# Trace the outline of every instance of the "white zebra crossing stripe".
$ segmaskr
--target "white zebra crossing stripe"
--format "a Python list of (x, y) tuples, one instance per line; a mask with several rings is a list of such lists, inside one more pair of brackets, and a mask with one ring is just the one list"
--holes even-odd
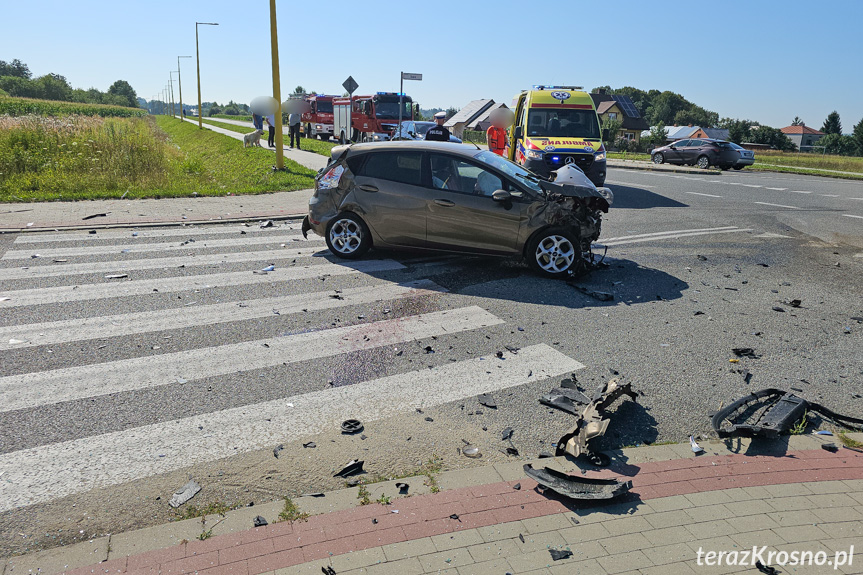
[(650, 237), (644, 237), (636, 239), (630, 239), (618, 241), (606, 241), (598, 242), (597, 245), (611, 247), (621, 245), (636, 243), (641, 243), (649, 241), (655, 241), (697, 236), (706, 235), (731, 233), (740, 232), (751, 232), (753, 229), (747, 229), (735, 228), (733, 229), (726, 229), (722, 230), (718, 229), (708, 231), (690, 232), (676, 232), (663, 234)]
[(89, 241), (113, 239), (125, 239), (131, 241), (147, 238), (159, 238), (176, 237), (181, 240), (185, 237), (205, 235), (239, 235), (242, 230), (248, 235), (269, 234), (275, 235), (288, 230), (300, 230), (300, 225), (287, 225), (283, 224), (272, 228), (260, 228), (256, 224), (252, 226), (218, 225), (205, 227), (189, 226), (164, 229), (146, 228), (100, 229), (95, 235), (87, 232), (43, 233), (23, 234), (18, 236), (14, 243), (19, 244), (45, 243), (63, 241)]
[(5, 260), (31, 259), (35, 251), (41, 257), (52, 258), (56, 257), (87, 256), (123, 253), (125, 249), (134, 254), (153, 252), (178, 251), (192, 251), (211, 248), (236, 248), (261, 244), (286, 243), (288, 247), (308, 242), (323, 242), (323, 239), (313, 235), (308, 239), (304, 239), (301, 234), (283, 234), (279, 235), (229, 238), (225, 239), (204, 239), (181, 245), (180, 240), (167, 243), (134, 243), (119, 245), (95, 245), (66, 248), (45, 248), (21, 250), (10, 250), (0, 259)]
[(250, 271), (195, 275), (130, 281), (105, 279), (105, 283), (18, 290), (1, 292), (0, 295), (11, 298), (7, 301), (0, 301), (0, 309), (32, 305), (62, 303), (76, 301), (151, 294), (156, 290), (160, 293), (198, 290), (229, 286), (282, 282), (311, 278), (323, 275), (333, 276), (404, 269), (403, 265), (392, 260), (361, 260), (353, 262), (327, 263), (308, 266), (279, 268), (265, 275), (256, 275)]
[(33, 266), (25, 268), (0, 268), (0, 280), (27, 279), (50, 277), (59, 277), (80, 274), (122, 272), (149, 269), (178, 268), (182, 266), (189, 268), (206, 265), (215, 265), (225, 263), (256, 262), (269, 262), (307, 256), (320, 252), (326, 252), (326, 245), (308, 246), (302, 244), (292, 245), (288, 248), (282, 248), (275, 250), (248, 252), (238, 252), (223, 254), (203, 254), (161, 258), (149, 258), (129, 260), (120, 260), (78, 263), (62, 263)]
[(504, 323), (501, 319), (476, 306), (455, 309), (266, 339), (178, 352), (47, 371), (0, 377), (0, 413), (96, 396), (142, 389), (174, 383), (179, 379), (190, 380), (223, 375), (326, 357), (452, 333), (461, 332)]
[(338, 299), (334, 299), (331, 292), (318, 292), (192, 307), (133, 313), (108, 316), (0, 327), (0, 350), (22, 348), (24, 344), (11, 344), (11, 340), (23, 341), (30, 345), (44, 345), (186, 328), (219, 324), (273, 316), (276, 309), (282, 315), (300, 312), (304, 310), (315, 311), (414, 296), (445, 290), (428, 279), (400, 284), (389, 283), (342, 290)]
[(349, 417), (372, 421), (421, 408), (426, 408), (565, 374), (583, 368), (582, 364), (544, 344), (521, 348), (517, 354), (506, 354), (505, 359), (477, 358), (322, 391), (117, 432), (18, 451), (0, 456), (0, 467), (6, 471), (0, 486), (0, 512), (47, 501), (99, 487), (114, 485), (265, 447), (281, 442), (294, 441), (322, 431)]

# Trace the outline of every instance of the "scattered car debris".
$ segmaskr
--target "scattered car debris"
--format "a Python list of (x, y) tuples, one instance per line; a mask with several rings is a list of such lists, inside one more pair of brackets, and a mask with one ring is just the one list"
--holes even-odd
[(459, 521), (460, 522), (461, 522), (460, 518), (458, 514), (451, 514), (449, 517), (450, 519)]
[(0, 297), (0, 302), (9, 301), (11, 300), (11, 298), (4, 296), (2, 297)]
[(563, 560), (569, 558), (573, 556), (573, 553), (571, 551), (564, 549), (559, 550), (557, 549), (549, 549), (549, 552), (553, 561)]
[(267, 520), (262, 516), (259, 515), (254, 518), (253, 522), (253, 526), (256, 527), (260, 527), (267, 526), (268, 524)]
[(409, 484), (401, 482), (399, 482), (395, 484), (396, 488), (399, 490), (400, 494), (407, 494), (407, 493), (409, 489)]
[(279, 457), (279, 453), (284, 449), (284, 445), (280, 444), (273, 449), (273, 453), (276, 459)]
[(426, 354), (431, 354), (435, 353), (434, 349), (429, 345), (424, 348), (424, 350)]
[(497, 405), (495, 401), (490, 394), (482, 394), (477, 397), (479, 403), (484, 406), (493, 409), (497, 409)]
[(507, 440), (511, 439), (512, 435), (513, 437), (514, 432), (513, 428), (509, 427), (506, 427), (502, 432), (502, 440), (506, 441)]
[(470, 458), (477, 458), (481, 457), (481, 453), (479, 448), (470, 444), (466, 444), (464, 448), (461, 450), (464, 455)]
[(733, 348), (732, 351), (737, 357), (745, 357), (753, 359), (757, 359), (761, 357), (756, 354), (754, 349), (749, 347), (743, 347), (741, 348)]
[(521, 486), (520, 482), (513, 485), (513, 489), (516, 490), (521, 490)]
[(523, 534), (520, 533), (519, 536), (520, 541), (523, 543), (525, 543), (525, 539), (523, 535)]
[(273, 264), (271, 264), (261, 269), (260, 271), (266, 272), (275, 271), (275, 265)]
[(261, 222), (259, 227), (262, 228), (264, 228), (273, 227), (274, 223), (270, 220), (266, 220), (266, 221)]
[(835, 453), (838, 451), (838, 447), (833, 443), (825, 443), (821, 445), (822, 449), (830, 452)]
[(432, 422), (435, 420), (432, 418), (427, 416), (423, 419), (428, 422)]
[(756, 561), (755, 566), (761, 573), (765, 573), (767, 575), (779, 575), (779, 571), (773, 567), (769, 566), (766, 566), (759, 561)]
[(323, 566), (321, 569), (323, 574), (326, 575), (337, 575), (336, 571), (330, 566)]
[(197, 482), (192, 479), (190, 479), (188, 483), (184, 485), (181, 489), (175, 492), (168, 504), (175, 509), (192, 499), (202, 488)]
[(784, 312), (787, 311), (783, 308), (779, 306), (773, 306), (772, 309), (773, 311), (780, 312)]
[(614, 300), (614, 295), (610, 293), (591, 290), (582, 286), (575, 285), (574, 283), (566, 282), (573, 288), (582, 293), (599, 301), (610, 301)]
[(88, 234), (94, 235), (97, 234), (97, 231), (95, 230), (90, 230), (89, 229)]
[(795, 308), (799, 308), (803, 302), (799, 299), (793, 299), (791, 300), (786, 302), (788, 306)]
[(350, 476), (355, 475), (363, 471), (364, 461), (356, 460), (351, 460), (343, 469), (336, 473), (333, 477), (338, 477), (345, 478)]
[(704, 454), (705, 450), (695, 441), (694, 436), (690, 436), (690, 443), (692, 452), (696, 455)]
[(577, 419), (575, 425), (557, 442), (556, 455), (560, 456), (568, 453), (574, 457), (578, 457), (583, 454), (587, 455), (590, 461), (596, 465), (601, 466), (609, 465), (609, 458), (603, 454), (591, 452), (588, 448), (588, 441), (596, 437), (604, 435), (610, 422), (603, 417), (605, 410), (623, 395), (629, 396), (633, 401), (637, 401), (638, 394), (632, 390), (631, 383), (620, 384), (618, 379), (614, 379), (598, 387), (590, 401), (579, 413), (575, 413)]
[(341, 429), (343, 434), (355, 434), (361, 432), (364, 428), (363, 424), (359, 420), (355, 419), (349, 419), (342, 422)]
[(579, 415), (579, 406), (590, 404), (590, 399), (577, 389), (560, 387), (552, 390), (547, 394), (540, 398), (540, 403), (565, 411), (573, 415)]
[(129, 274), (122, 273), (124, 274), (115, 274), (107, 275), (106, 274), (105, 279), (118, 279), (127, 278)]
[(505, 451), (506, 455), (511, 456), (517, 456), (519, 455), (519, 451), (514, 447), (507, 447)]
[[(808, 412), (815, 412), (839, 424), (852, 429), (863, 430), (863, 419), (839, 414), (821, 405), (810, 402), (790, 392), (774, 388), (768, 388), (745, 396), (731, 403), (714, 414), (711, 419), (712, 427), (720, 438), (737, 437), (760, 437), (775, 438), (788, 431)], [(747, 422), (748, 418), (754, 421)]]
[(325, 497), (325, 494), (321, 492), (314, 492), (312, 493), (306, 493), (299, 496), (302, 497), (311, 497), (316, 498)]
[(827, 430), (820, 430), (813, 433), (816, 435), (822, 435), (829, 436), (833, 436), (833, 434), (831, 431)]
[(315, 442), (306, 442), (308, 443), (303, 443), (303, 447), (306, 448), (316, 448), (316, 446)]
[(84, 221), (100, 217), (107, 217), (107, 216), (110, 212), (106, 213), (101, 213), (93, 214), (86, 216), (82, 218), (82, 221)]
[(707, 261), (708, 258), (705, 256), (701, 255), (697, 255), (697, 259), (701, 261)]
[(614, 479), (596, 479), (570, 475), (548, 467), (541, 469), (534, 469), (531, 464), (525, 464), (523, 468), (526, 475), (544, 487), (561, 495), (574, 499), (610, 499), (628, 492), (632, 487), (632, 481), (621, 481)]
[(538, 455), (539, 460), (540, 459), (547, 458), (552, 458), (555, 456), (549, 452), (545, 451), (541, 451)]

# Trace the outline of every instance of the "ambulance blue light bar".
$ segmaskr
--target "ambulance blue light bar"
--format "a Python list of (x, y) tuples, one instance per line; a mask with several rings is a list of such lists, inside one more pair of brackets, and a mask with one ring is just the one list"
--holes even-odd
[(545, 85), (535, 85), (532, 87), (536, 90), (546, 90), (550, 89), (557, 90), (583, 90), (583, 86), (567, 86)]

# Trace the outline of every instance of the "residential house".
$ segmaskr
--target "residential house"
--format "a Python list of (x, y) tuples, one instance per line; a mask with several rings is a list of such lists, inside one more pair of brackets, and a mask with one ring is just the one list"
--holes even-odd
[(452, 135), (461, 138), (466, 127), (483, 113), (494, 105), (494, 100), (490, 99), (473, 100), (462, 108), (454, 115), (445, 122), (444, 126), (449, 129)]
[(620, 120), (622, 124), (618, 137), (639, 141), (643, 131), (650, 129), (647, 123), (643, 118), (628, 95), (612, 95), (605, 93), (605, 89), (599, 92), (590, 94), (596, 107), (601, 123), (615, 119)]
[(491, 125), (490, 115), (494, 110), (502, 108), (509, 108), (505, 103), (495, 103), (489, 107), (472, 121), (466, 125), (467, 130), (486, 132)]
[(793, 125), (782, 128), (781, 131), (784, 134), (796, 145), (798, 149), (803, 150), (816, 144), (825, 134), (820, 131), (801, 124), (799, 125)]
[(728, 140), (729, 134), (729, 129), (707, 128), (703, 128), (697, 127), (696, 131), (691, 134), (690, 138), (701, 138), (721, 140)]

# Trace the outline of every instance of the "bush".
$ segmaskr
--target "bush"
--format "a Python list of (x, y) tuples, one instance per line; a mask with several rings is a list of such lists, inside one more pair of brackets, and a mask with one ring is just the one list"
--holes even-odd
[(147, 115), (147, 111), (139, 108), (111, 105), (92, 104), (10, 97), (0, 100), (0, 115), (17, 116), (32, 115), (60, 117), (73, 115), (111, 117), (138, 117)]

